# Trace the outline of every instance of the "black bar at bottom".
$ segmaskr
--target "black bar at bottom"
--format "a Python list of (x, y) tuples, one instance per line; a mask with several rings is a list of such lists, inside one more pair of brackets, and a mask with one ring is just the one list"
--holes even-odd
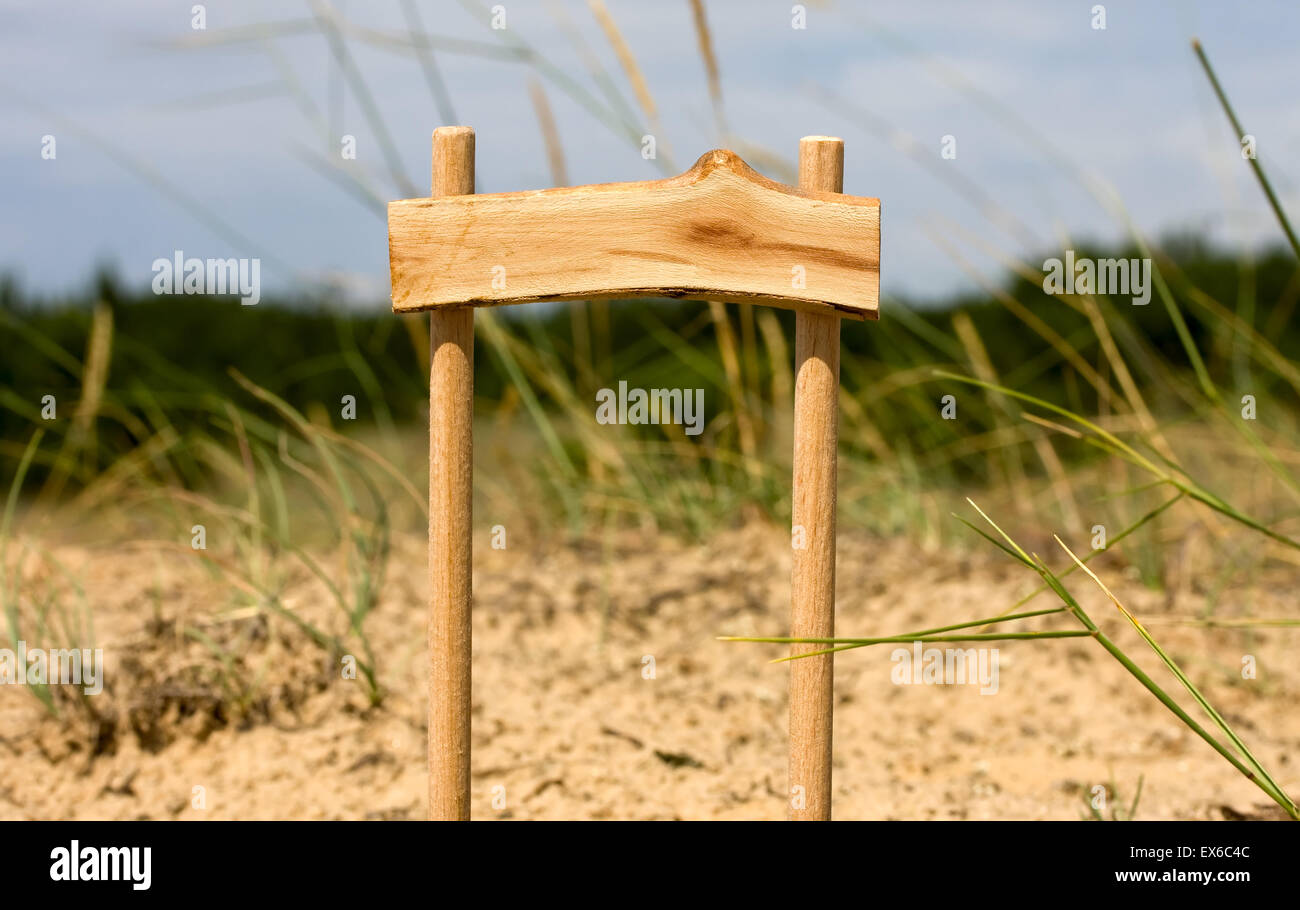
[(391, 900), (394, 892), (437, 904), (522, 896), (601, 904), (625, 900), (679, 901), (724, 894), (729, 902), (751, 893), (766, 901), (787, 893), (810, 903), (885, 896), (945, 898), (966, 891), (1005, 898), (1028, 892), (1076, 896), (1096, 893), (1181, 894), (1193, 889), (1227, 898), (1261, 886), (1285, 894), (1294, 881), (1298, 829), (1285, 823), (885, 822), (815, 824), (757, 823), (575, 823), (489, 824), (256, 822), (13, 822), (0, 824), (5, 889), (10, 899), (38, 892), (83, 896), (112, 893), (127, 900), (155, 896), (215, 899), (290, 894), (297, 898)]

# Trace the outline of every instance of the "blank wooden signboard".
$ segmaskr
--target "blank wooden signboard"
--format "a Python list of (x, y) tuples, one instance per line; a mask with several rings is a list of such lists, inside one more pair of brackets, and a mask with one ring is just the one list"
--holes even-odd
[[(833, 636), (840, 320), (878, 319), (880, 201), (842, 194), (843, 142), (820, 135), (801, 139), (798, 189), (761, 177), (729, 150), (708, 151), (686, 173), (669, 179), (474, 196), (474, 132), (467, 127), (447, 127), (434, 131), (432, 197), (389, 203), (389, 235), (393, 309), (431, 312), (430, 430), (429, 814), (432, 819), (468, 819), (470, 806), (473, 308), (550, 300), (682, 297), (781, 307), (796, 310), (793, 517), (799, 543), (793, 551), (791, 637), (823, 638)], [(790, 662), (790, 818), (830, 818), (833, 657), (823, 655)], [(795, 644), (792, 654), (816, 648)]]

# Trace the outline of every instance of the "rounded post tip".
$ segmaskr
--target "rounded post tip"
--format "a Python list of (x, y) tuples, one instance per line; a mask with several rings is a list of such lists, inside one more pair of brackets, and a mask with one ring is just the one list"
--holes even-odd
[(444, 126), (434, 130), (432, 136), (432, 170), (431, 175), (432, 195), (437, 196), (473, 194), (474, 190), (475, 134), (473, 128), (465, 126)]
[(844, 143), (840, 137), (814, 135), (801, 138), (799, 146), (799, 188), (806, 190), (841, 193), (843, 189)]

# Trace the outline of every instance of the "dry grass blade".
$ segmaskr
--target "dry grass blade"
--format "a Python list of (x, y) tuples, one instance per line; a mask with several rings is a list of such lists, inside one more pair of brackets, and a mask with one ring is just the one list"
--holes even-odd
[(719, 67), (706, 12), (704, 0), (691, 0), (692, 15), (701, 57), (705, 65), (716, 126), (720, 135), (726, 136), (729, 132), (725, 121)]
[(536, 79), (530, 79), (528, 83), (529, 94), (544, 141), (551, 175), (552, 185), (558, 187), (568, 186), (569, 182), (564, 154), (557, 126), (543, 87)]
[(631, 50), (602, 0), (588, 0), (589, 7), (614, 51), (629, 81), (654, 134), (658, 135), (656, 106), (644, 76)]

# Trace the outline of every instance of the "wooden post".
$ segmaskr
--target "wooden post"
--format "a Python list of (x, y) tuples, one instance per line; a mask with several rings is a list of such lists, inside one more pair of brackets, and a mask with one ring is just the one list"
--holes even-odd
[[(790, 637), (826, 638), (834, 636), (838, 407), (840, 354), (839, 341), (840, 317), (834, 313), (796, 311), (793, 482), (792, 504), (794, 532)], [(833, 700), (833, 654), (791, 661), (789, 691), (789, 819), (794, 820), (830, 820), (831, 808)], [(841, 193), (843, 180), (843, 141), (837, 138), (810, 136), (800, 140), (799, 189)], [(816, 650), (825, 646), (794, 644), (791, 653)]]
[[(428, 722), (429, 818), (433, 820), (469, 820), (470, 814), (472, 486), (473, 355), (474, 309), (467, 307), (436, 309), (430, 312), (430, 458), (429, 569), (431, 585), (428, 642), (430, 664)], [(432, 146), (432, 195), (436, 197), (474, 193), (475, 133), (470, 127), (445, 127), (434, 130)]]

